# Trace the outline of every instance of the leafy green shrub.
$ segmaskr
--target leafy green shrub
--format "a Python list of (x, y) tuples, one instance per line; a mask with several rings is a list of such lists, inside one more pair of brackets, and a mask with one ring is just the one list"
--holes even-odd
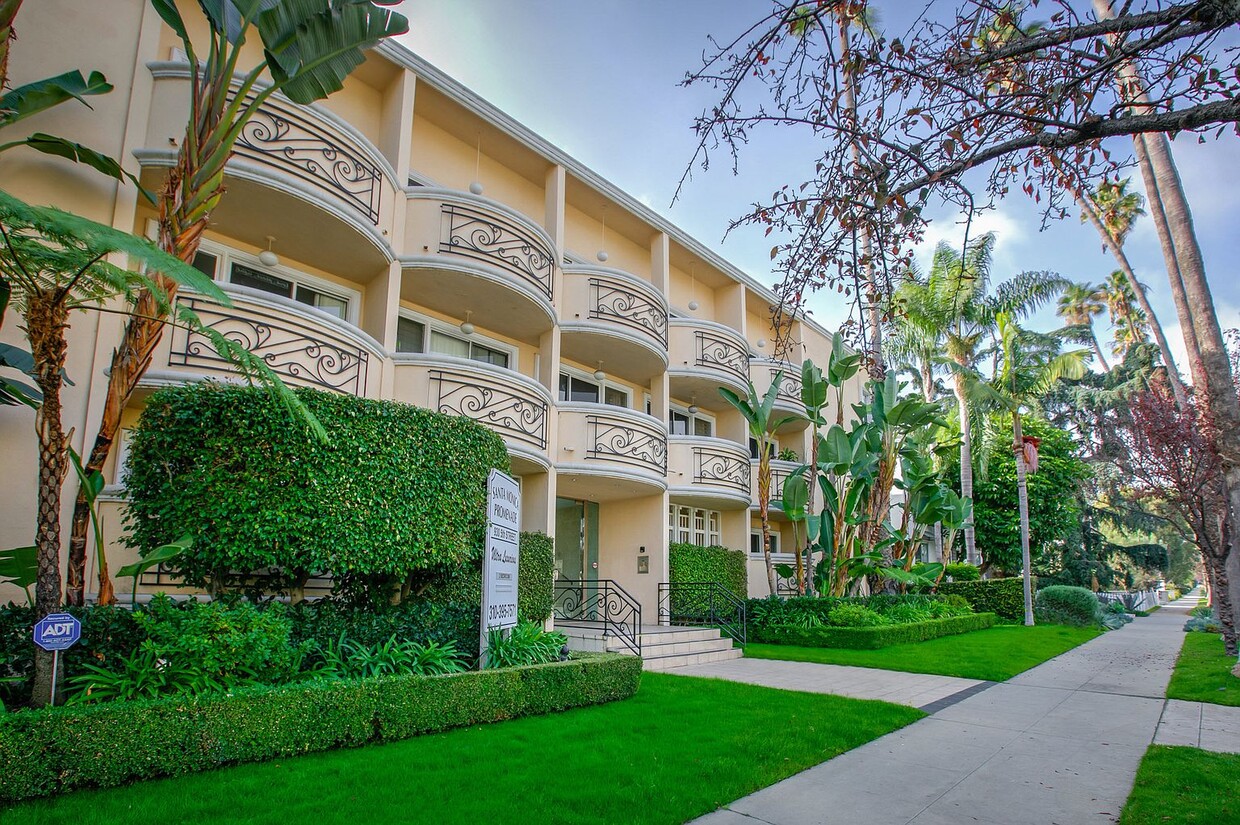
[(914, 643), (944, 636), (973, 631), (993, 626), (996, 618), (993, 613), (978, 613), (905, 624), (890, 624), (868, 627), (830, 627), (802, 628), (785, 625), (749, 627), (750, 642), (816, 647), (828, 647), (854, 649), (876, 649), (892, 645)]
[[(194, 544), (174, 563), (178, 573), (194, 586), (289, 589), (313, 573), (333, 573), (339, 582), (360, 584), (379, 593), (414, 574), (458, 569), (480, 557), (484, 537), (486, 480), (490, 468), (508, 469), (508, 456), (501, 438), (467, 418), (446, 416), (397, 402), (369, 400), (338, 393), (300, 389), (295, 393), (326, 429), (330, 442), (321, 444), (290, 423), (287, 414), (260, 389), (203, 383), (160, 390), (148, 400), (132, 442), (126, 478), (131, 544), (145, 552), (189, 534)], [(270, 577), (254, 582), (255, 571), (270, 571)]]
[(843, 603), (837, 605), (830, 611), (827, 621), (829, 625), (836, 627), (874, 627), (892, 623), (876, 612), (862, 605)]
[[(669, 565), (668, 580), (670, 584), (700, 582), (718, 582), (738, 598), (745, 599), (748, 591), (747, 576), (747, 553), (721, 546), (704, 546), (686, 543), (671, 543), (669, 547)], [(676, 611), (674, 603), (671, 608)]]
[(950, 577), (954, 582), (975, 581), (980, 580), (981, 576), (980, 572), (980, 568), (975, 565), (967, 563), (950, 563), (945, 566), (945, 576)]
[(559, 660), (568, 638), (562, 633), (546, 630), (540, 625), (530, 622), (520, 622), (506, 638), (500, 630), (492, 630), (488, 635), (486, 665), (488, 669), (544, 664)]
[(1035, 617), (1041, 622), (1082, 626), (1098, 626), (1101, 622), (1103, 613), (1101, 605), (1096, 595), (1089, 589), (1080, 587), (1061, 585), (1053, 585), (1038, 590), (1035, 602)]
[(1205, 615), (1192, 615), (1190, 619), (1186, 622), (1184, 629), (1187, 632), (1202, 632), (1218, 634), (1222, 632), (1222, 628), (1220, 622), (1211, 614)]
[(195, 667), (192, 659), (182, 651), (173, 651), (170, 658), (163, 658), (170, 653), (145, 644), (129, 656), (119, 656), (109, 669), (87, 664), (82, 665), (84, 671), (67, 679), (71, 691), (66, 703), (73, 704), (150, 699), (174, 695), (197, 695), (223, 691), (236, 685), (235, 680), (226, 684), (214, 679), (207, 672)]
[[(518, 576), (518, 614), (523, 619), (535, 622), (542, 622), (551, 616), (554, 595), (554, 546), (551, 538), (540, 532), (522, 532), (519, 539)], [(481, 598), (481, 557), (477, 562), (446, 576), (441, 576), (425, 590), (422, 597), (431, 602), (473, 604), (475, 613)], [(473, 648), (477, 648), (477, 631), (475, 627)]]
[(452, 641), (442, 645), (434, 642), (422, 644), (412, 641), (400, 640), (394, 635), (384, 642), (372, 646), (350, 641), (342, 636), (337, 642), (318, 649), (313, 654), (314, 664), (311, 669), (313, 676), (339, 679), (407, 675), (429, 676), (461, 672), (468, 668)]
[(939, 595), (937, 601), (955, 608), (969, 612), (973, 612), (973, 607), (969, 601), (963, 595), (953, 593)]
[(432, 732), (629, 698), (638, 690), (642, 662), (636, 657), (613, 654), (578, 655), (569, 661), (518, 669), (477, 671), (435, 677), (399, 676), (378, 679), (322, 680), (275, 687), (245, 687), (232, 693), (64, 707), (0, 715), (0, 804), (92, 787), (112, 787), (136, 780), (179, 775), (235, 764), (401, 739)]
[(936, 589), (940, 595), (959, 595), (965, 598), (976, 612), (992, 612), (1004, 619), (1020, 621), (1024, 616), (1024, 607), (1022, 578), (1017, 577), (959, 582), (940, 582)]
[(391, 638), (423, 644), (453, 645), (463, 658), (471, 661), (477, 658), (479, 639), (479, 603), (441, 603), (424, 600), (406, 600), (399, 604), (365, 608), (334, 599), (324, 599), (312, 602), (306, 601), (290, 607), (288, 612), (292, 622), (291, 638), (294, 644), (312, 642), (314, 648), (321, 649), (338, 642), (342, 636), (357, 644), (372, 647), (382, 644)]

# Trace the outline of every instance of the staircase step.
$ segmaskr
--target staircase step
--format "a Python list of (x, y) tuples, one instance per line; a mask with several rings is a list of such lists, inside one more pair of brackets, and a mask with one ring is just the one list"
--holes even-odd
[(708, 652), (651, 657), (643, 657), (643, 669), (653, 671), (665, 671), (686, 666), (711, 662), (734, 660), (743, 657), (743, 650), (733, 647), (727, 649)]

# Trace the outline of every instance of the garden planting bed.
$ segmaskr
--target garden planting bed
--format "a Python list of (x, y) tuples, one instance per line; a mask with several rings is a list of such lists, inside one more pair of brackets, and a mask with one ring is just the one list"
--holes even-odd
[(641, 674), (641, 659), (617, 654), (580, 654), (567, 661), (517, 668), (465, 672), (440, 676), (400, 676), (240, 688), (228, 694), (123, 701), (22, 712), (0, 716), (0, 802), (6, 803), (83, 788), (115, 786), (135, 780), (192, 773), (227, 765), (402, 739), (453, 728), (541, 714), (628, 698), (637, 692)]
[(995, 624), (996, 616), (992, 612), (900, 624), (869, 627), (841, 627), (821, 626), (808, 628), (784, 625), (750, 628), (748, 640), (759, 643), (793, 645), (807, 647), (827, 647), (863, 650), (884, 648), (893, 645), (921, 642), (931, 639), (989, 628)]

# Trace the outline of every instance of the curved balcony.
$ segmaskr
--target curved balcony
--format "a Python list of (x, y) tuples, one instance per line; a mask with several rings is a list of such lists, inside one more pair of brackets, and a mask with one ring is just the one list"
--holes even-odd
[(552, 300), (558, 266), (552, 242), (543, 229), (525, 217), (499, 203), (464, 192), (428, 187), (411, 187), (406, 190), (407, 202), (404, 248), (410, 253), (400, 258), (404, 271), (401, 297), (456, 318), (461, 318), (470, 310), (489, 330), (534, 344), (555, 324)]
[(565, 267), (561, 308), (561, 353), (563, 358), (585, 364), (604, 363), (606, 371), (644, 386), (667, 369), (668, 312), (665, 297), (651, 285), (624, 271), (596, 266), (573, 265)]
[[(278, 95), (269, 98), (243, 127), (226, 167), (228, 192), (212, 215), (212, 229), (256, 246), (266, 246), (266, 235), (278, 238), (280, 253), (315, 262), (320, 268), (367, 280), (394, 258), (389, 242), (398, 191), (394, 170), (379, 150), (359, 131), (326, 108), (317, 105), (299, 106)], [(145, 171), (144, 180), (157, 188), (163, 168), (174, 165), (188, 114), (190, 70), (186, 62), (159, 62), (147, 64), (155, 80), (144, 148), (134, 152)], [(369, 244), (358, 245), (359, 236)]]
[(719, 387), (726, 387), (743, 396), (747, 394), (749, 378), (749, 354), (747, 342), (737, 331), (718, 323), (696, 319), (674, 318), (669, 321), (669, 387), (672, 397), (684, 400), (692, 400), (700, 407), (717, 411), (730, 408), (718, 391)]
[(656, 494), (666, 490), (667, 435), (664, 423), (650, 416), (628, 409), (597, 404), (561, 402), (558, 407), (560, 453), (557, 457), (558, 495), (602, 501)]
[[(195, 311), (203, 324), (257, 356), (286, 383), (366, 397), (378, 397), (384, 351), (375, 340), (351, 324), (299, 302), (244, 287), (219, 284), (232, 300), (232, 307), (224, 307), (193, 292), (183, 290), (177, 302)], [(173, 326), (163, 337), (151, 363), (167, 366), (148, 373), (144, 384), (153, 385), (201, 380), (209, 375), (241, 379), (231, 362), (220, 356), (204, 334)]]
[(668, 440), (669, 472), (669, 492), (676, 501), (686, 500), (716, 509), (742, 509), (750, 506), (751, 473), (748, 449), (726, 439), (692, 436), (670, 436)]
[(805, 410), (801, 397), (801, 366), (789, 362), (770, 359), (754, 359), (750, 362), (750, 378), (759, 396), (763, 398), (778, 375), (780, 380), (779, 389), (775, 398), (773, 417), (778, 418), (796, 415), (797, 419), (778, 428), (778, 432), (789, 432), (803, 430), (810, 423), (804, 418)]
[[(771, 488), (769, 512), (774, 516), (782, 517), (782, 498), (784, 482), (803, 465), (797, 462), (791, 462), (772, 459), (771, 464)], [(756, 511), (758, 507), (758, 461), (750, 458), (752, 500), (751, 505)]]
[(393, 355), (394, 369), (394, 399), (446, 414), (467, 417), (491, 429), (503, 439), (513, 459), (513, 470), (519, 473), (547, 469), (550, 465), (546, 455), (552, 401), (548, 392), (535, 380), (516, 372), (470, 360), (441, 355), (398, 353)]

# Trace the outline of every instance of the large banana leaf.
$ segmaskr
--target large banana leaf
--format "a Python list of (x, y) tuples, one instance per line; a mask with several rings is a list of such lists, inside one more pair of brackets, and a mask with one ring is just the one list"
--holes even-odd
[(57, 76), (43, 79), (14, 88), (0, 96), (0, 129), (69, 100), (76, 100), (90, 107), (84, 97), (105, 94), (112, 91), (113, 87), (100, 72), (92, 71), (88, 78), (76, 69)]
[(123, 169), (118, 161), (111, 157), (78, 143), (46, 133), (36, 133), (25, 138), (0, 145), (0, 152), (22, 144), (42, 153), (64, 158), (75, 162), (84, 164), (112, 178), (123, 181), (127, 180), (133, 184), (149, 203), (156, 203), (155, 196), (141, 185), (138, 178)]

